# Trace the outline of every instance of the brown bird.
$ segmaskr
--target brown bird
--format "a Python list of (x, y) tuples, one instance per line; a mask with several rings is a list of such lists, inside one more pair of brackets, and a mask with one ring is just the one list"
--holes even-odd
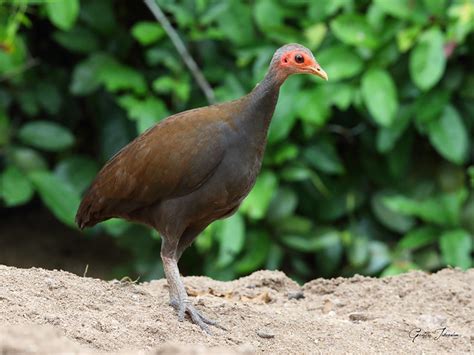
[(209, 332), (208, 324), (218, 326), (216, 322), (208, 319), (191, 304), (180, 276), (177, 263), (183, 252), (204, 229), (215, 220), (225, 218), (233, 214), (250, 191), (260, 170), (267, 139), (267, 132), (278, 99), (280, 87), (291, 74), (313, 74), (327, 80), (327, 75), (316, 61), (310, 50), (298, 44), (288, 44), (278, 49), (271, 60), (270, 67), (263, 80), (247, 95), (234, 101), (186, 111), (166, 118), (139, 136), (121, 150), (105, 164), (86, 193), (77, 212), (76, 222), (80, 228), (89, 227), (113, 217), (119, 217), (148, 225), (156, 229), (162, 237), (161, 256), (166, 277), (169, 285), (170, 303), (177, 311), (180, 322), (186, 314), (205, 331)]

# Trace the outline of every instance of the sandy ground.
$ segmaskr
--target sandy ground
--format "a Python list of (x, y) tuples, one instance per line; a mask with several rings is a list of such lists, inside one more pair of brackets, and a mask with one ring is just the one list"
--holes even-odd
[(50, 271), (36, 268), (26, 269), (0, 266), (0, 354), (35, 353), (50, 354), (67, 353), (178, 354), (289, 353), (295, 354), (308, 353), (390, 353), (405, 354), (474, 353), (474, 269), (464, 272), (448, 268), (432, 275), (418, 272), (382, 279), (362, 277), (313, 280), (301, 287), (280, 272), (261, 271), (233, 282), (218, 282), (205, 277), (187, 277), (184, 282), (197, 307), (209, 316), (219, 320), (228, 330), (214, 329), (214, 336), (207, 335), (189, 321), (178, 322), (173, 309), (167, 305), (167, 287), (164, 279), (142, 284), (86, 278), (62, 271)]

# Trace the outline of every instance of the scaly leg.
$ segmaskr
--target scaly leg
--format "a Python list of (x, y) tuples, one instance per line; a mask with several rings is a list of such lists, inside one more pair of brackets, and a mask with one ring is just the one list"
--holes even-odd
[(193, 306), (189, 300), (183, 283), (180, 277), (176, 257), (167, 257), (162, 254), (162, 258), (165, 274), (169, 285), (170, 301), (170, 305), (176, 309), (178, 313), (178, 320), (183, 322), (185, 313), (188, 313), (194, 323), (200, 326), (207, 334), (212, 334), (207, 325), (212, 325), (224, 329), (226, 329), (220, 326), (214, 321), (207, 318)]

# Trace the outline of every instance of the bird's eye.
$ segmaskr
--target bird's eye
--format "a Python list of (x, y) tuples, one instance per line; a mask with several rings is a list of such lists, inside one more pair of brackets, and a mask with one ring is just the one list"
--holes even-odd
[(296, 63), (299, 63), (300, 64), (304, 62), (304, 57), (300, 54), (296, 54), (294, 58)]

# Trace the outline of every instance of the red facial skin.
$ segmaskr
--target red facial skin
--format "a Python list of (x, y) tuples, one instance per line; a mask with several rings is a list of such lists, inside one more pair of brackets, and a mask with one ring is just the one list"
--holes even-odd
[[(320, 77), (328, 81), (328, 76), (320, 66), (314, 59), (313, 57), (302, 51), (298, 50), (286, 52), (281, 58), (280, 63), (280, 67), (286, 71), (290, 73), (307, 73), (315, 75)], [(300, 64), (294, 59), (298, 55), (302, 56), (303, 60)]]

